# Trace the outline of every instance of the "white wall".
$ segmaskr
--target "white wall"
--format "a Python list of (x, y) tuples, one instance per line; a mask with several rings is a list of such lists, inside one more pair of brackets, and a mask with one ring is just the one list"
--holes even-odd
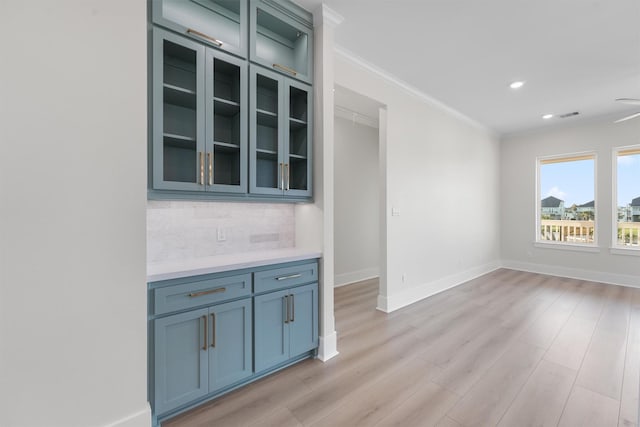
[(114, 424), (148, 426), (150, 422), (147, 400), (145, 257), (146, 170), (146, 1), (65, 0), (47, 1), (3, 0), (0, 4), (0, 172), (0, 375), (0, 426), (98, 426)]
[[(529, 270), (593, 280), (640, 286), (640, 257), (611, 254), (609, 249), (612, 243), (613, 200), (612, 189), (612, 147), (640, 144), (640, 119), (614, 124), (612, 118), (578, 126), (571, 126), (504, 138), (501, 144), (502, 198), (502, 256), (507, 266)], [(597, 234), (600, 253), (590, 253), (534, 247), (536, 207), (536, 157), (595, 150), (597, 154), (596, 176)]]
[(338, 286), (378, 276), (379, 272), (379, 189), (378, 156), (378, 129), (335, 116), (334, 129), (335, 156), (334, 161), (335, 182), (334, 187), (334, 209), (335, 285)]
[[(497, 267), (499, 258), (499, 142), (493, 134), (450, 111), (414, 93), (358, 60), (341, 51), (337, 54), (335, 62), (335, 83), (386, 105), (386, 147), (381, 147), (382, 153), (386, 148), (386, 208), (380, 221), (386, 221), (387, 259), (381, 259), (381, 269), (386, 268), (387, 294), (379, 297), (379, 308), (386, 311), (393, 310), (481, 274)], [(400, 216), (391, 216), (392, 207), (398, 209)]]

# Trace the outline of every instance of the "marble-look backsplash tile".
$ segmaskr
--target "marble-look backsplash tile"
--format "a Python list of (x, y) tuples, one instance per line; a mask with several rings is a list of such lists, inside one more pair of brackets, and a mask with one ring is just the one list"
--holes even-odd
[[(275, 249), (290, 248), (295, 246), (295, 220), (294, 205), (287, 204), (204, 202), (162, 201), (147, 201), (147, 260), (151, 263), (237, 253)], [(226, 241), (217, 241), (219, 227), (223, 230)]]

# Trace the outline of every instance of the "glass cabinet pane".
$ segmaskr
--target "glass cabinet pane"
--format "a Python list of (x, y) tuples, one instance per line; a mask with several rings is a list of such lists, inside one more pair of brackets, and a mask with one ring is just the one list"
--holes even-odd
[(228, 51), (246, 58), (247, 8), (245, 1), (233, 0), (153, 0), (153, 18), (156, 23), (172, 29), (211, 46)]
[(256, 178), (255, 186), (270, 189), (281, 189), (280, 181), (282, 172), (282, 167), (279, 154), (280, 137), (279, 132), (279, 92), (280, 81), (258, 73), (255, 77), (256, 81), (256, 96), (255, 100), (256, 106), (255, 114), (256, 120), (255, 126)]
[(285, 160), (286, 168), (286, 191), (293, 195), (310, 195), (309, 177), (310, 171), (310, 153), (309, 144), (311, 137), (310, 133), (311, 129), (309, 122), (310, 112), (310, 88), (299, 85), (293, 85), (290, 81), (287, 86), (288, 108), (288, 125), (287, 152)]
[(189, 189), (198, 190), (198, 157), (200, 153), (198, 131), (199, 100), (203, 95), (199, 84), (200, 74), (198, 70), (203, 48), (188, 40), (160, 30), (154, 30), (155, 63), (154, 68), (154, 188), (173, 189)]
[(251, 34), (251, 59), (267, 67), (285, 75), (311, 83), (312, 65), (312, 30), (299, 22), (267, 5), (256, 1), (253, 5), (251, 20), (252, 29)]

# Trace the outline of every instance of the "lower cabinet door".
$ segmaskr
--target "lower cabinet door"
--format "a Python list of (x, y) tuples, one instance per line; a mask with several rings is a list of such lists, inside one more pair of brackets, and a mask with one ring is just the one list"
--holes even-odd
[(154, 400), (156, 414), (161, 414), (207, 394), (208, 390), (208, 360), (207, 337), (208, 309), (201, 309), (154, 320), (155, 389)]
[(209, 316), (211, 324), (211, 336), (209, 342), (209, 391), (213, 392), (218, 390), (252, 375), (253, 371), (252, 362), (252, 321), (251, 298), (214, 306), (209, 308)]
[(257, 373), (285, 361), (289, 358), (289, 337), (288, 300), (289, 290), (284, 290), (263, 295), (254, 298), (254, 309), (255, 365), (255, 372)]
[(291, 319), (289, 323), (290, 339), (290, 357), (294, 357), (314, 349), (318, 346), (318, 283), (290, 289), (289, 291)]

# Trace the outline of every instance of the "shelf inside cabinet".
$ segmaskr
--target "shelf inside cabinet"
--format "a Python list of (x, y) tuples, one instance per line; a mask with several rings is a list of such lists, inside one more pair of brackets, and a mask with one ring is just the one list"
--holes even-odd
[(289, 158), (293, 160), (291, 161), (300, 160), (306, 160), (307, 158), (306, 156), (295, 154), (289, 154)]
[(183, 88), (165, 83), (163, 86), (163, 92), (164, 102), (180, 106), (191, 109), (196, 109), (196, 95), (195, 91)]
[(306, 123), (308, 120), (308, 92), (291, 85), (289, 93), (289, 114), (291, 119)]
[(230, 144), (221, 144), (214, 144), (213, 161), (213, 180), (215, 184), (230, 185), (239, 185), (241, 180), (241, 154), (240, 147)]
[(218, 58), (214, 58), (214, 94), (215, 98), (232, 102), (239, 104), (242, 97), (240, 93), (240, 66), (230, 63)]
[(216, 115), (221, 115), (229, 117), (237, 115), (240, 111), (240, 104), (236, 102), (220, 98), (214, 98), (214, 111)]
[(227, 143), (219, 141), (214, 141), (214, 145), (217, 147), (221, 147), (230, 149), (239, 150), (240, 148), (241, 147), (237, 144)]
[(260, 110), (256, 110), (257, 116), (257, 121), (258, 125), (276, 128), (278, 125), (278, 116), (272, 112)]
[(263, 149), (256, 149), (256, 151), (259, 157), (268, 158), (274, 157), (277, 156), (277, 151), (273, 150)]
[(293, 129), (299, 129), (303, 128), (307, 126), (307, 122), (298, 119), (292, 118), (289, 119), (290, 123), (290, 128)]

